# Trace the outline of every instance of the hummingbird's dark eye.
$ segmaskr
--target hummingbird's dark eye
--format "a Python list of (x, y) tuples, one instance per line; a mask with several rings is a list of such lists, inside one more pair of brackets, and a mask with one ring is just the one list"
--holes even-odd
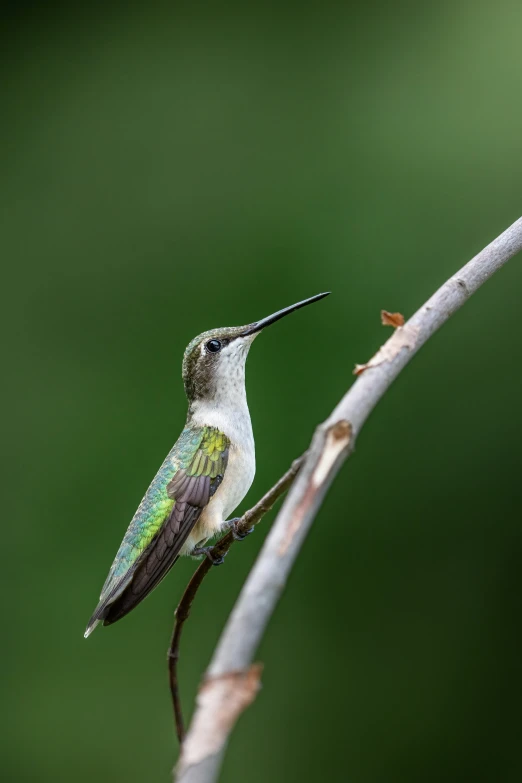
[(205, 347), (208, 352), (212, 353), (216, 353), (221, 349), (222, 345), (220, 341), (216, 339), (214, 339), (207, 342)]

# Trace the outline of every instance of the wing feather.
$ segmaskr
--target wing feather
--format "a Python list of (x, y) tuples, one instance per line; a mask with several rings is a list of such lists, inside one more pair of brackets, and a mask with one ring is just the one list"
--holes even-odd
[(104, 586), (99, 604), (88, 626), (88, 633), (101, 619), (107, 625), (123, 617), (152, 591), (175, 563), (185, 542), (207, 504), (221, 482), (228, 462), (229, 440), (215, 428), (203, 427), (196, 433), (186, 430), (160, 469), (129, 527)]

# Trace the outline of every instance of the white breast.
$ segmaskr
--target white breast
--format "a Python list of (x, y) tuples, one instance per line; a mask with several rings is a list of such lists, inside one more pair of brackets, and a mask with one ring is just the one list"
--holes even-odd
[(255, 474), (255, 448), (251, 422), (245, 395), (242, 400), (236, 399), (234, 407), (227, 405), (225, 410), (222, 405), (217, 406), (206, 402), (194, 407), (193, 412), (193, 419), (196, 424), (215, 427), (225, 434), (231, 442), (226, 470), (221, 484), (202, 513), (201, 516), (182, 549), (182, 554), (189, 554), (195, 546), (217, 534), (222, 528), (225, 521), (231, 517), (234, 511), (244, 498), (252, 484)]

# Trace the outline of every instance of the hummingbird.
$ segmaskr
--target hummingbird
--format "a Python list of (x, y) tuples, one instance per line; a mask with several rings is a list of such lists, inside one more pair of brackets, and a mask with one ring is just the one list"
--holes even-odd
[(330, 292), (319, 294), (280, 310), (261, 320), (245, 326), (214, 329), (201, 334), (191, 341), (183, 355), (182, 376), (188, 403), (188, 412), (185, 427), (151, 483), (129, 526), (107, 576), (99, 601), (84, 634), (86, 639), (99, 623), (110, 625), (125, 616), (155, 588), (181, 555), (209, 556), (212, 561), (211, 548), (203, 545), (220, 531), (230, 529), (236, 539), (244, 538), (237, 529), (238, 518), (227, 519), (248, 493), (255, 474), (255, 446), (245, 387), (245, 363), (252, 342), (263, 329), (296, 310), (326, 297)]

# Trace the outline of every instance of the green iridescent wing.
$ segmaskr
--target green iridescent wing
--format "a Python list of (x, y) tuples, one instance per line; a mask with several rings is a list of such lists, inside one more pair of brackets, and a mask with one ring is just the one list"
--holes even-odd
[(149, 488), (128, 528), (103, 588), (99, 604), (89, 623), (88, 632), (102, 619), (109, 624), (121, 618), (133, 608), (158, 584), (175, 562), (183, 545), (205, 507), (223, 479), (228, 459), (229, 441), (224, 434), (211, 427), (186, 428), (165, 460)]

